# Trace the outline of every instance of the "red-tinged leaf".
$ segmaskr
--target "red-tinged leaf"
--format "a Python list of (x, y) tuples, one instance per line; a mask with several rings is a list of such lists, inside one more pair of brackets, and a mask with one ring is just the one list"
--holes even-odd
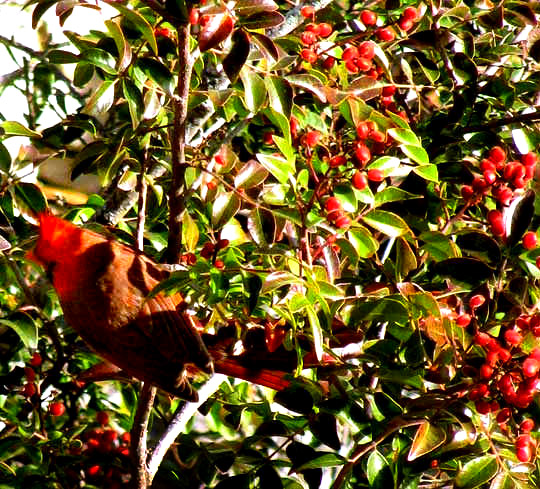
[(252, 38), (254, 42), (259, 48), (267, 60), (271, 62), (275, 62), (279, 57), (279, 52), (277, 47), (271, 38), (263, 34), (252, 32)]
[(243, 19), (242, 18), (240, 23), (244, 26), (249, 29), (257, 29), (274, 27), (280, 25), (286, 19), (283, 15), (278, 12), (272, 11), (267, 11), (263, 12), (257, 13)]
[(272, 0), (238, 0), (234, 7), (235, 13), (238, 15), (244, 16), (265, 11), (274, 11), (278, 9), (278, 5)]
[(267, 177), (269, 173), (260, 163), (252, 159), (245, 163), (240, 169), (235, 177), (234, 181), (236, 188), (244, 188), (248, 189), (256, 186), (263, 182)]
[(36, 29), (40, 19), (44, 15), (46, 11), (57, 3), (56, 0), (40, 3), (36, 6), (32, 13), (32, 29)]
[(224, 70), (231, 82), (233, 83), (237, 80), (238, 76), (248, 57), (250, 50), (250, 37), (248, 33), (241, 29), (236, 29), (232, 36), (232, 48), (223, 61)]
[(199, 36), (199, 48), (201, 52), (203, 52), (216, 47), (232, 33), (234, 26), (234, 20), (227, 12), (225, 13), (217, 14), (212, 16), (202, 29)]
[(433, 425), (426, 421), (420, 425), (416, 433), (409, 452), (407, 460), (412, 461), (436, 449), (446, 441), (446, 432), (441, 428)]

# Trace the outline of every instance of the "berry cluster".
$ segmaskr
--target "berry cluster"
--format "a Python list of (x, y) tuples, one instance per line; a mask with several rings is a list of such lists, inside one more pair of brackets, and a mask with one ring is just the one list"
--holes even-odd
[[(461, 189), (461, 194), (464, 199), (471, 204), (479, 202), (489, 193), (495, 199), (499, 206), (508, 206), (517, 190), (525, 188), (527, 184), (533, 177), (536, 171), (537, 155), (531, 152), (521, 156), (520, 161), (507, 161), (507, 153), (501, 146), (494, 146), (489, 152), (488, 156), (479, 163), (479, 170), (483, 173), (474, 177), (471, 185), (464, 185)], [(504, 237), (504, 228), (502, 224), (502, 213), (491, 213), (490, 223), (493, 233), (497, 236)]]
[[(528, 409), (540, 387), (540, 347), (526, 348), (531, 341), (524, 342), (526, 338), (540, 338), (540, 314), (527, 315), (523, 314), (510, 325), (501, 327), (498, 338), (487, 332), (477, 332), (474, 337), (474, 344), (484, 353), (484, 363), (478, 368), (476, 381), (469, 391), (469, 399), (475, 403), (476, 410), (481, 414), (493, 413), (497, 422), (502, 430), (508, 431), (508, 423), (516, 410)], [(529, 434), (535, 424), (530, 420), (524, 420), (519, 427), (519, 434), (515, 443), (518, 460), (525, 462), (530, 460), (533, 454), (534, 444)], [(475, 298), (484, 296), (477, 295), (471, 298), (469, 305), (474, 312), (473, 304), (484, 302)], [(472, 304), (473, 299), (478, 302)]]
[[(300, 34), (301, 42), (305, 47), (300, 53), (303, 60), (311, 64), (316, 63), (319, 57), (318, 52), (319, 42), (324, 39), (330, 36), (333, 31), (333, 29), (331, 25), (327, 23), (316, 23), (312, 22), (307, 24), (304, 31)], [(313, 6), (304, 6), (301, 10), (301, 14), (304, 18), (314, 20), (315, 10)], [(331, 69), (335, 62), (335, 58), (328, 56), (323, 60), (323, 66), (327, 69)]]
[(222, 259), (217, 259), (217, 253), (221, 250), (225, 248), (229, 245), (229, 239), (220, 239), (216, 243), (208, 242), (204, 244), (202, 248), (200, 253), (201, 257), (207, 259), (211, 259), (214, 266), (219, 269), (224, 269), (225, 265)]
[(126, 461), (130, 453), (130, 432), (120, 432), (108, 426), (110, 422), (108, 413), (100, 410), (96, 415), (96, 421), (100, 426), (92, 428), (82, 433), (79, 439), (75, 440), (70, 449), (70, 453), (79, 457), (80, 463), (79, 470), (74, 470), (69, 473), (74, 480), (79, 481), (83, 473), (85, 482), (102, 487), (118, 488), (127, 486), (130, 479), (129, 473), (121, 469), (126, 464), (115, 462), (116, 457)]

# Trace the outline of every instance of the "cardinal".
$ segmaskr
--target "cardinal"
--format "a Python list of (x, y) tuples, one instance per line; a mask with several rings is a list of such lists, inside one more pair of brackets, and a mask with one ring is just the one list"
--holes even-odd
[[(277, 390), (289, 387), (291, 374), (297, 367), (296, 352), (286, 350), (270, 339), (254, 341), (261, 329), (249, 330), (246, 339), (247, 345), (238, 354), (234, 329), (223, 328), (215, 335), (204, 334), (202, 339), (194, 319), (182, 311), (183, 299), (181, 295), (151, 294), (152, 289), (168, 276), (168, 271), (142, 253), (111, 238), (81, 227), (48, 213), (38, 215), (40, 235), (34, 248), (27, 256), (44, 267), (57, 293), (66, 321), (106, 363), (90, 371), (87, 378), (106, 378), (119, 372), (151, 384), (170, 394), (191, 401), (199, 399), (197, 393), (190, 383), (190, 379), (200, 373), (211, 374), (215, 372), (244, 380)], [(335, 346), (342, 346), (359, 341), (359, 334), (337, 323), (332, 325)], [(335, 365), (335, 358), (311, 359), (313, 352), (307, 352), (302, 361), (304, 368), (314, 368)]]

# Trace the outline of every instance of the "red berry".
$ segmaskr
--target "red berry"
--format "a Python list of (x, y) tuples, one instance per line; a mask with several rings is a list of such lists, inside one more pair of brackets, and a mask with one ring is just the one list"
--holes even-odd
[(371, 69), (372, 65), (372, 64), (371, 60), (363, 57), (358, 57), (360, 58), (355, 59), (355, 63), (359, 70), (362, 71), (367, 71)]
[(494, 146), (490, 151), (488, 158), (496, 164), (499, 163), (506, 161), (507, 156), (505, 151), (502, 147), (498, 146)]
[(32, 382), (27, 382), (29, 383), (25, 383), (22, 390), (22, 394), (26, 397), (31, 397), (36, 394), (37, 390), (36, 384)]
[(505, 340), (509, 345), (516, 346), (520, 345), (522, 343), (523, 339), (522, 335), (517, 331), (514, 329), (509, 329), (505, 331), (504, 336)]
[(40, 367), (43, 361), (41, 355), (37, 352), (35, 352), (32, 356), (29, 362), (29, 364), (33, 367)]
[(224, 261), (220, 259), (216, 259), (214, 263), (214, 266), (218, 269), (223, 269), (225, 266)]
[(358, 46), (358, 50), (359, 56), (367, 59), (370, 60), (374, 57), (375, 53), (375, 45), (373, 42), (369, 41), (364, 41)]
[(370, 134), (371, 130), (369, 124), (365, 121), (360, 121), (357, 126), (356, 129), (357, 135), (359, 139), (364, 140), (368, 138)]
[(521, 156), (521, 163), (527, 167), (533, 167), (536, 165), (537, 161), (537, 157), (536, 153), (532, 152), (527, 153)]
[(345, 156), (343, 155), (337, 155), (332, 157), (329, 161), (329, 166), (333, 168), (335, 168), (346, 164), (347, 160)]
[(474, 340), (474, 342), (478, 345), (484, 347), (488, 345), (493, 339), (488, 333), (480, 332), (479, 332), (475, 335)]
[(214, 243), (208, 242), (203, 245), (203, 247), (200, 253), (201, 257), (207, 259), (211, 257), (214, 253), (215, 249)]
[(338, 228), (345, 228), (349, 226), (351, 222), (351, 220), (348, 216), (342, 215), (335, 220), (335, 223)]
[(463, 185), (461, 189), (461, 196), (466, 200), (470, 200), (474, 195), (474, 189), (469, 185)]
[(521, 432), (523, 432), (527, 433), (533, 430), (535, 425), (535, 421), (530, 418), (525, 418), (520, 424), (519, 428)]
[(218, 240), (215, 246), (216, 250), (220, 250), (226, 248), (228, 245), (229, 247), (230, 242), (228, 239), (224, 238)]
[(527, 250), (531, 250), (535, 248), (536, 248), (538, 240), (536, 233), (532, 231), (528, 231), (523, 237), (522, 244), (525, 249)]
[(471, 309), (475, 309), (481, 306), (485, 303), (486, 299), (483, 295), (479, 294), (475, 294), (477, 295), (472, 296), (469, 301), (469, 305)]
[(400, 29), (406, 32), (413, 28), (414, 24), (412, 20), (409, 19), (401, 18), (398, 22)]
[(345, 48), (342, 54), (342, 60), (346, 62), (346, 61), (358, 58), (359, 56), (359, 52), (357, 47), (355, 46), (350, 46), (346, 48)]
[(484, 364), (480, 367), (479, 374), (481, 379), (485, 379), (486, 380), (491, 378), (493, 374), (494, 370), (492, 366), (488, 364)]
[(385, 142), (386, 138), (386, 134), (381, 131), (377, 130), (373, 130), (370, 135), (370, 139), (377, 143), (381, 143)]
[(523, 375), (528, 378), (536, 376), (540, 369), (540, 361), (534, 358), (529, 357), (524, 360), (522, 367)]
[(524, 462), (529, 462), (531, 458), (532, 454), (532, 452), (530, 446), (523, 446), (525, 447), (520, 447), (516, 449), (516, 455), (519, 461)]
[(311, 31), (304, 31), (301, 36), (301, 40), (303, 44), (308, 46), (315, 43), (317, 39), (317, 37), (315, 33)]
[(361, 165), (363, 165), (367, 163), (371, 158), (371, 153), (368, 147), (362, 143), (358, 143), (356, 146), (355, 153), (356, 158)]
[(496, 223), (494, 222), (502, 221), (503, 217), (502, 212), (498, 210), (490, 210), (487, 215), (488, 222), (491, 224)]
[(310, 23), (306, 25), (305, 30), (311, 32), (317, 36), (320, 34), (320, 29), (321, 31), (320, 24), (312, 23)]
[(300, 54), (301, 54), (302, 59), (311, 64), (313, 64), (317, 61), (318, 57), (316, 53), (312, 50), (307, 48), (302, 50)]
[(338, 198), (337, 198), (333, 196), (327, 199), (325, 203), (325, 208), (328, 212), (329, 211), (341, 210), (341, 203)]
[(380, 182), (384, 180), (385, 177), (383, 171), (377, 168), (373, 168), (375, 169), (369, 169), (367, 175), (368, 180), (376, 182)]
[(504, 236), (506, 232), (503, 221), (502, 219), (499, 221), (494, 222), (491, 226), (491, 229), (492, 233), (496, 236)]
[(315, 147), (319, 142), (321, 138), (321, 133), (318, 131), (308, 131), (305, 136), (305, 144), (310, 147)]
[(415, 7), (408, 7), (403, 11), (402, 16), (403, 18), (409, 20), (413, 21), (417, 19), (418, 17), (418, 13)]
[(101, 470), (101, 466), (96, 464), (96, 465), (91, 466), (86, 470), (86, 474), (90, 477), (95, 477), (100, 474)]
[(461, 327), (465, 328), (466, 327), (470, 324), (471, 320), (471, 316), (469, 314), (465, 313), (460, 315), (456, 318), (456, 324)]
[(492, 185), (497, 180), (497, 176), (495, 172), (491, 171), (485, 171), (483, 174), (484, 180), (488, 183), (486, 184)]
[(323, 23), (319, 24), (319, 30), (320, 28), (319, 35), (324, 38), (328, 37), (331, 33), (332, 33), (333, 29), (331, 25), (327, 23)]
[(383, 27), (376, 30), (375, 34), (379, 40), (384, 41), (391, 41), (395, 39), (395, 33), (392, 28), (388, 27)]
[(489, 402), (484, 400), (478, 400), (475, 402), (475, 406), (478, 413), (483, 414), (487, 414), (491, 411), (491, 407)]
[(358, 58), (353, 58), (355, 59), (350, 59), (345, 62), (345, 67), (349, 73), (351, 73), (355, 74), (359, 72), (359, 68), (356, 62)]
[(397, 89), (396, 90), (396, 86), (392, 85), (386, 85), (388, 86), (384, 86), (382, 90), (382, 96), (387, 97), (393, 96), (395, 93)]
[(511, 411), (509, 408), (505, 407), (506, 408), (501, 409), (497, 415), (496, 419), (499, 424), (500, 424), (504, 423), (510, 419), (511, 415)]
[(27, 381), (28, 382), (34, 382), (34, 381), (36, 377), (35, 371), (30, 367), (24, 367), (25, 377)]
[(226, 164), (225, 159), (223, 155), (221, 154), (216, 154), (214, 157), (216, 164), (222, 166)]
[(325, 69), (329, 70), (330, 69), (334, 66), (336, 60), (334, 57), (330, 56), (327, 56), (322, 63), (322, 67)]
[(49, 413), (53, 416), (62, 416), (65, 412), (66, 409), (64, 404), (62, 403), (64, 402), (54, 401), (56, 402), (51, 402), (49, 405)]
[(154, 31), (154, 35), (157, 37), (170, 37), (171, 35), (171, 33), (170, 29), (166, 28), (156, 28)]
[(377, 15), (373, 12), (369, 10), (365, 10), (360, 13), (360, 19), (365, 26), (372, 26), (376, 24), (377, 20)]
[(272, 145), (274, 141), (273, 140), (273, 136), (274, 136), (273, 132), (269, 131), (263, 134), (263, 143), (268, 145)]
[(486, 158), (485, 158), (481, 161), (480, 165), (480, 169), (484, 172), (487, 171), (491, 171), (495, 172), (497, 169), (495, 163), (490, 160)]
[(362, 190), (367, 187), (368, 183), (368, 179), (365, 173), (358, 171), (356, 171), (351, 180), (353, 187), (359, 190)]
[(300, 12), (301, 14), (304, 18), (311, 18), (314, 16), (315, 12), (315, 10), (313, 6), (306, 6), (302, 7)]
[(536, 258), (535, 263), (537, 268), (540, 268), (540, 256)]
[(194, 8), (189, 12), (189, 22), (191, 25), (195, 25), (199, 23), (200, 17), (200, 13), (198, 9)]
[(109, 416), (107, 412), (105, 411), (98, 411), (96, 415), (96, 419), (99, 424), (103, 426), (105, 426), (109, 424)]
[(512, 357), (512, 355), (509, 350), (504, 348), (500, 348), (497, 352), (499, 359), (502, 363), (505, 363), (509, 361)]

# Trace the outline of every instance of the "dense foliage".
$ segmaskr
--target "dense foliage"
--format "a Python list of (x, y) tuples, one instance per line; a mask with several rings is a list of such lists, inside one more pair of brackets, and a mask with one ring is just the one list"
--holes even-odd
[[(427, 1), (391, 0), (360, 3), (317, 1), (305, 6), (271, 0), (187, 3), (183, 0), (108, 1), (117, 14), (87, 36), (67, 31), (68, 45), (47, 44), (39, 53), (2, 37), (3, 46), (24, 59), (21, 69), (3, 81), (27, 95), (26, 125), (1, 118), (2, 139), (23, 135), (30, 143), (14, 156), (0, 143), (0, 488), (126, 487), (134, 477), (130, 435), (139, 398), (138, 383), (121, 380), (89, 381), (80, 373), (99, 362), (63, 320), (62, 312), (43, 272), (24, 257), (32, 245), (34, 216), (48, 207), (65, 218), (107, 232), (136, 247), (136, 229), (144, 227), (144, 251), (159, 262), (180, 264), (160, 288), (185, 295), (187, 312), (195, 316), (209, 335), (226, 336), (242, 345), (246, 367), (290, 373), (280, 392), (230, 377), (205, 400), (158, 470), (153, 487), (295, 488), (538, 487), (540, 477), (536, 453), (540, 415), (537, 396), (540, 378), (540, 253), (536, 235), (540, 217), (536, 195), (540, 70), (539, 4), (525, 1)], [(85, 196), (46, 180), (47, 166), (60, 161), (76, 182), (82, 174), (98, 177), (100, 192)], [(55, 9), (61, 25), (75, 9), (101, 9), (102, 2), (28, 1), (35, 29), (46, 10)], [(151, 415), (148, 445), (153, 448), (180, 403), (159, 392)], [(52, 127), (42, 127), (39, 117), (52, 107), (62, 120)]]

